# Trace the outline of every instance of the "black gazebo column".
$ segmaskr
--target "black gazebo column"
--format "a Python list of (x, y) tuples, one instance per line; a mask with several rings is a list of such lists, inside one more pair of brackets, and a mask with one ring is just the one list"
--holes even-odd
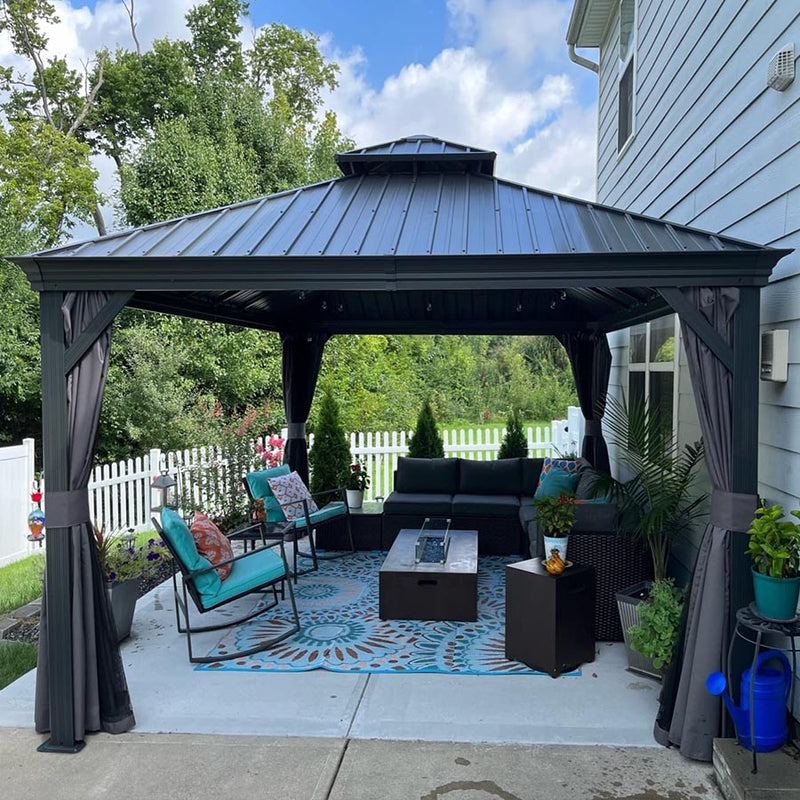
[[(756, 287), (741, 287), (739, 291), (739, 304), (734, 318), (733, 341), (733, 381), (735, 389), (732, 398), (732, 493), (756, 496), (758, 492), (758, 437), (760, 366), (760, 289)], [(749, 604), (754, 598), (751, 572), (752, 562), (746, 553), (748, 537), (743, 531), (731, 531), (731, 567), (729, 632), (733, 635), (736, 622), (735, 614), (738, 609)]]
[(327, 333), (307, 332), (281, 332), (283, 393), (288, 432), (284, 450), (284, 462), (300, 475), (305, 483), (309, 483), (306, 426), (320, 369), (325, 344), (328, 338)]
[[(47, 751), (76, 752), (84, 746), (84, 742), (75, 740), (71, 596), (72, 576), (72, 550), (70, 529), (47, 525), (46, 589), (47, 621), (47, 651), (49, 678), (50, 738), (38, 748)], [(62, 309), (63, 293), (58, 291), (45, 291), (40, 294), (42, 380), (43, 460), (47, 494), (54, 492), (66, 492), (69, 488), (68, 439), (64, 323)]]

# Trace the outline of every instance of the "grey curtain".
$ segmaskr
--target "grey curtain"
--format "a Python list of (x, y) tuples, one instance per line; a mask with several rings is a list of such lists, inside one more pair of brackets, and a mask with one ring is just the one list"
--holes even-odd
[[(106, 593), (85, 499), (90, 475), (102, 399), (107, 374), (111, 334), (109, 326), (67, 377), (69, 492), (59, 513), (75, 519), (67, 535), (71, 536), (73, 701), (75, 739), (80, 741), (88, 731), (125, 732), (135, 725), (111, 611)], [(65, 343), (70, 346), (106, 302), (108, 295), (103, 292), (70, 292), (65, 295), (63, 306)], [(41, 612), (36, 694), (35, 725), (38, 732), (50, 731), (47, 610), (44, 594)]]
[(579, 332), (559, 335), (558, 339), (566, 350), (571, 364), (580, 406), (586, 422), (581, 454), (595, 469), (608, 473), (610, 469), (608, 449), (602, 434), (601, 423), (606, 404), (612, 359), (610, 348), (605, 334)]
[(325, 344), (329, 338), (327, 334), (319, 333), (290, 333), (286, 332), (281, 334), (282, 348), (282, 373), (284, 406), (287, 420), (288, 434), (284, 450), (284, 462), (300, 475), (307, 485), (309, 477), (306, 432), (305, 427), (308, 419), (319, 373)]
[[(705, 680), (710, 671), (725, 670), (728, 641), (731, 524), (737, 518), (751, 518), (757, 500), (754, 495), (731, 495), (732, 465), (732, 375), (692, 329), (683, 324), (682, 332), (706, 453), (706, 460), (713, 488), (711, 517), (698, 554), (672, 669), (665, 679), (655, 730), (656, 739), (662, 744), (679, 746), (682, 755), (696, 760), (711, 761), (713, 737), (721, 735), (722, 703), (705, 690)], [(684, 295), (706, 318), (727, 343), (731, 343), (739, 292), (736, 288), (699, 288), (684, 289)]]

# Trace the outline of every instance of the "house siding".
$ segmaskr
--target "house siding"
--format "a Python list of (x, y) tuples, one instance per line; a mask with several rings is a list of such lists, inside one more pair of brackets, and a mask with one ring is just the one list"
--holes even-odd
[[(792, 42), (800, 55), (800, 6), (784, 0), (744, 3), (734, 0), (638, 0), (634, 138), (620, 157), (617, 152), (618, 19), (610, 19), (600, 50), (598, 130), (597, 198), (600, 202), (767, 245), (797, 248), (775, 268), (770, 285), (762, 291), (761, 329), (786, 328), (790, 331), (789, 378), (787, 384), (760, 384), (759, 443), (759, 491), (766, 500), (794, 507), (800, 494), (800, 133), (800, 76), (782, 93), (766, 86), (768, 61), (781, 46)], [(679, 370), (678, 431), (680, 442), (697, 440), (700, 430), (684, 355)], [(700, 533), (676, 545), (674, 565), (679, 575), (691, 570)], [(613, 348), (612, 393), (626, 383), (621, 344)], [(613, 335), (617, 344), (624, 334)]]

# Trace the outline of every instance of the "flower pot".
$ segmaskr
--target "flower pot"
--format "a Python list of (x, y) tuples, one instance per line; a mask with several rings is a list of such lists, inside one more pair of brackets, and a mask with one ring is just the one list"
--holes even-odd
[(798, 597), (800, 596), (800, 577), (788, 578), (776, 578), (760, 573), (752, 569), (756, 610), (761, 616), (771, 620), (780, 621), (788, 621), (794, 619), (797, 614)]
[(640, 620), (638, 607), (649, 595), (649, 591), (652, 586), (652, 580), (643, 581), (621, 590), (616, 593), (617, 605), (621, 623), (628, 661), (628, 670), (659, 679), (663, 678), (663, 670), (656, 668), (651, 659), (631, 648), (629, 629), (639, 624)]
[(555, 537), (551, 536), (543, 536), (544, 556), (543, 561), (549, 559), (552, 551), (558, 548), (559, 555), (565, 563), (567, 559), (567, 554), (568, 536)]
[(347, 504), (349, 509), (359, 509), (363, 506), (364, 490), (355, 490), (348, 489), (346, 490)]
[(139, 592), (139, 577), (122, 581), (106, 581), (106, 590), (112, 610), (117, 632), (117, 641), (121, 642), (129, 636), (136, 603)]

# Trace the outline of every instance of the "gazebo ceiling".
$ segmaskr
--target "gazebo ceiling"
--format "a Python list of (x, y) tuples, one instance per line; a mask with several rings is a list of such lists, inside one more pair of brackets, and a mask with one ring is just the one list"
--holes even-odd
[(773, 265), (789, 251), (775, 250), (501, 180), (493, 175), (495, 153), (421, 135), (336, 155), (344, 177), (15, 259), (23, 267), (34, 289), (98, 289), (135, 291), (130, 306), (277, 330), (309, 326), (331, 332), (479, 332), (542, 333), (579, 329), (612, 330), (670, 311), (657, 289), (695, 285), (766, 285)]

